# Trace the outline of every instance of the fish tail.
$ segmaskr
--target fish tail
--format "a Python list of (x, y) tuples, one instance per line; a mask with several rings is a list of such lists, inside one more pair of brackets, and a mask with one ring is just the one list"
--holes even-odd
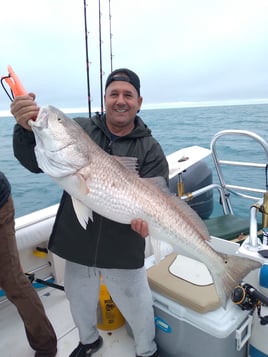
[(211, 271), (218, 296), (222, 306), (226, 307), (227, 301), (231, 296), (235, 288), (243, 279), (249, 272), (260, 267), (262, 264), (258, 261), (250, 259), (245, 257), (241, 257), (221, 254), (223, 261), (223, 271), (219, 272)]

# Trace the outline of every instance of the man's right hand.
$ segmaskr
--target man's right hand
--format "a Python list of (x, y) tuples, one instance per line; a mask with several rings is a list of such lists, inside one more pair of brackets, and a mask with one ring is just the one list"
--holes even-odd
[(36, 118), (38, 114), (40, 108), (38, 106), (35, 101), (35, 95), (34, 93), (30, 93), (27, 95), (19, 96), (15, 97), (15, 98), (10, 107), (11, 114), (13, 115), (17, 122), (17, 123), (23, 127), (28, 130), (31, 130), (31, 128), (28, 124), (28, 120)]

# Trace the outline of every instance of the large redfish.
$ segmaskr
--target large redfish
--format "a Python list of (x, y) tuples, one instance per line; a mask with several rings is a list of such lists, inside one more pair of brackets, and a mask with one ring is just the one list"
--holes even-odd
[(150, 237), (165, 241), (176, 247), (181, 253), (204, 263), (211, 273), (220, 300), (223, 306), (236, 285), (252, 270), (261, 266), (259, 262), (243, 257), (224, 255), (215, 251), (208, 243), (209, 235), (206, 226), (195, 212), (184, 202), (159, 188), (153, 180), (140, 178), (134, 170), (129, 168), (132, 159), (114, 157), (104, 152), (86, 133), (76, 122), (54, 107), (50, 106), (46, 108), (41, 108), (36, 121), (29, 121), (35, 136), (36, 142), (35, 153), (39, 167), (71, 195), (75, 212), (79, 221), (85, 229), (88, 219), (92, 219), (92, 210), (107, 218), (128, 225), (134, 218), (140, 218), (148, 222)]

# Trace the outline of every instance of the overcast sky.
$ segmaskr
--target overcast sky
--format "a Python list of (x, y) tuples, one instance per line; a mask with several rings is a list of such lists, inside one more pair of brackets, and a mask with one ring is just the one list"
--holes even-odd
[[(144, 98), (144, 107), (151, 105), (156, 106), (161, 103), (213, 101), (268, 102), (268, 60), (268, 0), (111, 0), (111, 15), (113, 68), (128, 67), (137, 72), (141, 79), (141, 93)], [(12, 65), (28, 91), (36, 92), (39, 105), (51, 104), (63, 108), (87, 107), (86, 68), (84, 20), (84, 8), (82, 0), (11, 0), (1, 1), (0, 8), (1, 17), (0, 26), (0, 75), (6, 75), (8, 64)], [(99, 108), (100, 100), (99, 75), (100, 71), (99, 44), (98, 0), (87, 0), (87, 9), (90, 70), (90, 89), (93, 109)], [(103, 84), (110, 71), (111, 63), (110, 59), (109, 0), (101, 0)], [(0, 111), (9, 109), (9, 102), (2, 88), (0, 94)]]

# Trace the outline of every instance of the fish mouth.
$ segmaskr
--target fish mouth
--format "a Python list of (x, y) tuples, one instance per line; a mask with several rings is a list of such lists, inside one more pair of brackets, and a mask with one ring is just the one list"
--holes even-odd
[(30, 127), (41, 128), (48, 128), (48, 122), (49, 112), (48, 108), (41, 108), (38, 113), (36, 120), (29, 119), (28, 124)]

